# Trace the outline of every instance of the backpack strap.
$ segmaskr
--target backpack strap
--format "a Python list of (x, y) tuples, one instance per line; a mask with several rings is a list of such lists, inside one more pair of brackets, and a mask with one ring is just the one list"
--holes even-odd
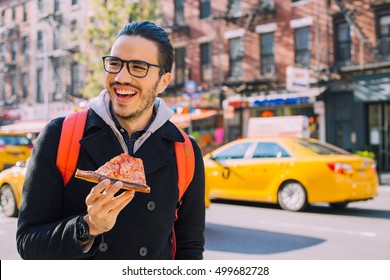
[(61, 133), (56, 162), (56, 164), (61, 173), (63, 177), (64, 182), (64, 186), (66, 186), (75, 171), (78, 159), (80, 148), (80, 144), (79, 142), (83, 135), (87, 117), (88, 115), (88, 109), (82, 111), (69, 114), (64, 120)]
[(178, 202), (181, 203), (184, 194), (193, 178), (195, 170), (195, 159), (194, 152), (191, 141), (189, 137), (183, 130), (179, 129), (185, 140), (184, 142), (174, 142), (174, 144), (178, 174), (178, 183), (179, 193)]
[[(178, 201), (175, 213), (175, 220), (179, 219), (178, 218), (178, 210), (181, 205), (183, 197), (187, 189), (193, 178), (195, 171), (195, 159), (194, 150), (191, 141), (189, 137), (183, 130), (179, 129), (185, 140), (184, 142), (174, 142), (174, 146), (175, 152), (177, 169), (178, 173), (178, 186), (179, 192)], [(172, 258), (175, 259), (176, 247), (176, 239), (175, 230), (173, 224), (172, 233)]]

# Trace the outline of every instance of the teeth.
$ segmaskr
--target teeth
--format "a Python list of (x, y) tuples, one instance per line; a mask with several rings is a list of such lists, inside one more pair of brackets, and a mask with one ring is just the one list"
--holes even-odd
[(134, 95), (135, 93), (135, 91), (131, 91), (120, 89), (119, 88), (116, 92), (118, 93), (116, 94), (125, 95)]

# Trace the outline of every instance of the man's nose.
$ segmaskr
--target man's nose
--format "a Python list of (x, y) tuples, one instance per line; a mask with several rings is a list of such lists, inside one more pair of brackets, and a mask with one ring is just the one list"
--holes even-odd
[(124, 65), (119, 73), (116, 74), (115, 80), (122, 83), (131, 81), (131, 80), (135, 78), (130, 74), (126, 66), (127, 65)]

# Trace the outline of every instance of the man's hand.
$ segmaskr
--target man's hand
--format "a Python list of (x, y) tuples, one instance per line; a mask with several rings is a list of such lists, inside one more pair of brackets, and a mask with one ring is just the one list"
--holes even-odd
[(134, 197), (135, 191), (125, 191), (116, 197), (115, 195), (121, 188), (123, 184), (119, 181), (112, 185), (110, 185), (110, 181), (108, 179), (101, 182), (94, 187), (86, 198), (86, 202), (88, 214), (84, 216), (85, 221), (88, 223), (91, 236), (96, 236), (112, 229), (115, 224), (117, 217), (120, 212)]

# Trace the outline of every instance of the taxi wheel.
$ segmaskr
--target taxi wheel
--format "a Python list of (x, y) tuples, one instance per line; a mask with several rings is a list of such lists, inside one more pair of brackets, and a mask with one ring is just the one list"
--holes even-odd
[(278, 203), (281, 208), (285, 210), (292, 211), (303, 211), (308, 205), (307, 200), (307, 196), (306, 191), (302, 184), (296, 181), (288, 181), (283, 184), (280, 188), (278, 192)]
[(5, 215), (9, 217), (17, 217), (18, 213), (18, 210), (16, 201), (14, 193), (10, 185), (8, 184), (4, 184), (0, 190), (0, 204), (2, 208)]

